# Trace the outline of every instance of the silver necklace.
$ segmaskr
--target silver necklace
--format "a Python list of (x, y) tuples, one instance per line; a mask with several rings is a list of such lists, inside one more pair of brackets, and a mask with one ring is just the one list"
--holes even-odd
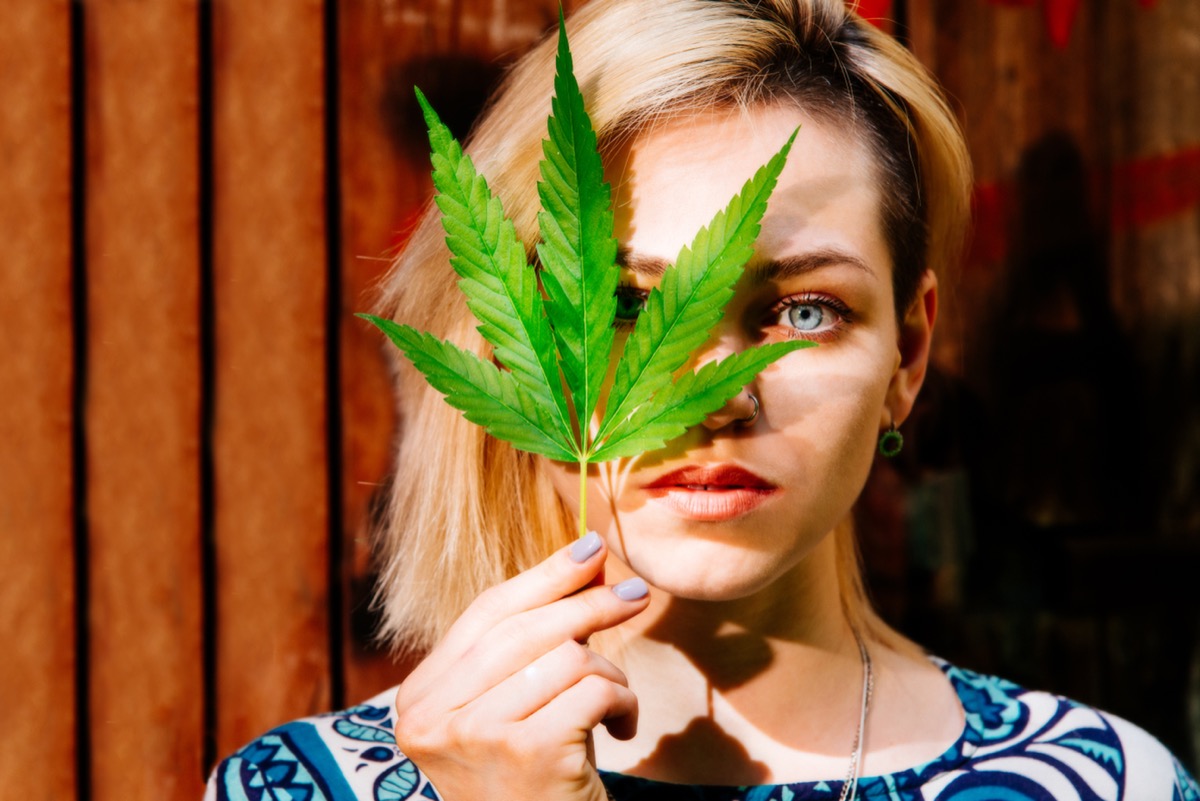
[(848, 773), (838, 801), (846, 801), (855, 797), (861, 768), (862, 752), (864, 742), (865, 724), (873, 688), (873, 677), (872, 662), (868, 649), (856, 628), (853, 632), (858, 646), (863, 667), (863, 681), (861, 710)]
[[(863, 682), (861, 710), (848, 772), (838, 801), (852, 800), (855, 796), (860, 772), (866, 720), (873, 689), (873, 673), (871, 656), (858, 630), (852, 629), (858, 647), (863, 668)], [(616, 801), (611, 792), (606, 787), (607, 801)]]

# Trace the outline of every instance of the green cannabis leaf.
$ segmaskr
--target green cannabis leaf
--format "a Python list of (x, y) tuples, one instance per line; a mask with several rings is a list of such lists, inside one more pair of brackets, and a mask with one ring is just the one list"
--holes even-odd
[(546, 308), (558, 342), (562, 367), (576, 410), (583, 450), (587, 452), (587, 424), (595, 410), (612, 351), (619, 271), (614, 267), (617, 245), (613, 232), (610, 186), (603, 181), (603, 169), (595, 135), (577, 83), (564, 30), (561, 24), (552, 112), (548, 122), (549, 140), (544, 140), (538, 192), (544, 210), (537, 216), (542, 240), (537, 249), (543, 269), (541, 275), (547, 298)]
[(580, 464), (580, 534), (585, 534), (587, 465), (658, 449), (723, 406), (764, 368), (789, 352), (815, 344), (801, 340), (769, 344), (739, 352), (691, 371), (684, 368), (720, 319), (753, 248), (765, 210), (796, 134), (693, 239), (651, 292), (622, 351), (597, 429), (590, 433), (613, 352), (618, 276), (610, 186), (604, 182), (596, 135), (579, 89), (561, 16), (554, 93), (538, 183), (541, 282), (500, 202), (418, 89), (417, 96), (429, 129), (434, 187), (454, 271), (483, 337), (493, 346), (493, 362), (405, 325), (370, 315), (360, 315), (378, 326), (452, 406), (492, 435), (526, 451)]

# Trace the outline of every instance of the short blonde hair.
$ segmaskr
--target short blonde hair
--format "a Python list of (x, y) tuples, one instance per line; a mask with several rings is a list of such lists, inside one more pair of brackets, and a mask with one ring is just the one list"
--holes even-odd
[[(944, 273), (956, 262), (968, 214), (970, 166), (960, 129), (935, 81), (907, 50), (835, 0), (593, 0), (568, 20), (575, 69), (604, 153), (660, 120), (697, 111), (788, 99), (818, 117), (850, 125), (875, 154), (885, 189), (881, 213), (892, 251), (897, 309), (906, 307), (925, 268)], [(420, 651), (431, 646), (481, 591), (535, 564), (572, 539), (573, 521), (534, 457), (488, 436), (445, 403), (402, 359), (397, 362), (401, 427), (396, 472), (377, 544), (382, 568), (378, 599), (384, 615), (383, 636), (398, 648)], [(536, 239), (538, 165), (553, 85), (555, 42), (550, 36), (516, 64), (466, 146), (531, 251)], [(491, 354), (457, 290), (436, 208), (429, 207), (381, 288), (380, 314), (431, 332), (485, 357)], [(864, 592), (853, 533), (847, 525), (836, 533), (843, 605), (851, 621), (880, 638), (895, 639), (872, 612)]]

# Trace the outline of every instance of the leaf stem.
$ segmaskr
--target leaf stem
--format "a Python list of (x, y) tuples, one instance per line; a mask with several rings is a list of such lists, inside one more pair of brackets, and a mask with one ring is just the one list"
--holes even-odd
[(586, 535), (587, 487), (587, 472), (588, 462), (585, 460), (580, 460), (579, 464), (580, 470), (580, 500), (579, 523), (579, 537), (581, 538)]

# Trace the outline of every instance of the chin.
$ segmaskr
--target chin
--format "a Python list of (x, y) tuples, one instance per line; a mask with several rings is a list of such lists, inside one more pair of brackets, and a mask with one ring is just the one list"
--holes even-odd
[(781, 559), (780, 555), (709, 541), (695, 541), (687, 544), (674, 544), (665, 548), (645, 547), (634, 548), (628, 555), (618, 554), (632, 571), (646, 580), (653, 588), (670, 596), (688, 600), (718, 602), (739, 600), (756, 594), (771, 586), (789, 570), (795, 561)]

